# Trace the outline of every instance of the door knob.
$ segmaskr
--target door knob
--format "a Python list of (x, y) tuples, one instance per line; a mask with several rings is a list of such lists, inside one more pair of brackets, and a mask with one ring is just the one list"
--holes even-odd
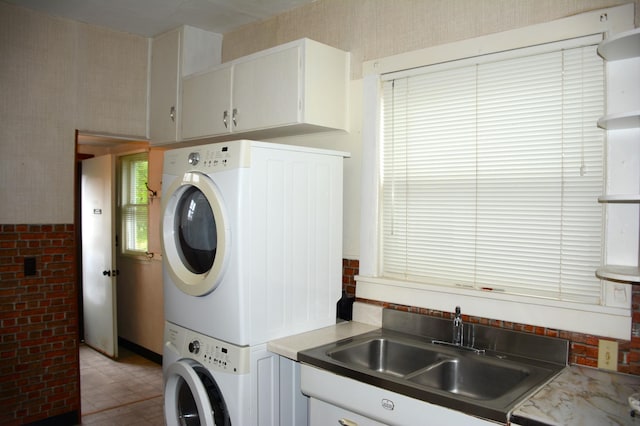
[(109, 270), (104, 270), (103, 272), (103, 276), (111, 276), (111, 271)]
[(119, 275), (120, 273), (120, 271), (116, 269), (112, 270), (104, 270), (103, 272), (103, 276), (114, 276), (114, 277)]

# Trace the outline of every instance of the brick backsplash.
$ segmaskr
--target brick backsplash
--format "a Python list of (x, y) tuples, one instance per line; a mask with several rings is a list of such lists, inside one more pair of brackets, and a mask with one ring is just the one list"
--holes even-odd
[[(2, 331), (0, 337), (0, 425), (16, 425), (56, 418), (79, 423), (80, 403), (77, 318), (78, 312), (75, 274), (74, 225), (56, 224), (52, 225), (0, 225), (0, 323)], [(25, 258), (35, 262), (35, 269), (32, 274), (25, 275)]]
[[(597, 367), (598, 346), (599, 336), (585, 334), (509, 322), (477, 317), (463, 316), (464, 322), (476, 323), (525, 332), (567, 339), (570, 343), (569, 363), (574, 364)], [(630, 341), (618, 340), (619, 345), (618, 372), (640, 375), (640, 337), (632, 336)], [(399, 310), (414, 312), (426, 315), (447, 318), (453, 318), (453, 313), (395, 304), (358, 298), (357, 301)], [(359, 270), (359, 260), (343, 259), (343, 289), (350, 295), (355, 295), (356, 283), (355, 278)], [(632, 294), (633, 329), (640, 328), (640, 290), (634, 286)]]

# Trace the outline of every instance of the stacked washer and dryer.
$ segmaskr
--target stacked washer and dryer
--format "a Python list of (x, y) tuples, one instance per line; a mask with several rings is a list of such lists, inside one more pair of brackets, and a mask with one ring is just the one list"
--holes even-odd
[(298, 364), (267, 351), (266, 343), (271, 340), (335, 324), (337, 302), (341, 295), (343, 158), (346, 153), (278, 144), (242, 140), (169, 150), (165, 153), (162, 185), (162, 227), (165, 330), (163, 357), (165, 412), (167, 425), (296, 425), (306, 423), (306, 399), (299, 391)]

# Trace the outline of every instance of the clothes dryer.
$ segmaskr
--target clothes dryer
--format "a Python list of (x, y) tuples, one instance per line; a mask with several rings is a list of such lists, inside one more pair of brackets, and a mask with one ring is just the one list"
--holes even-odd
[(334, 324), (336, 319), (336, 303), (341, 296), (342, 276), (342, 228), (343, 158), (346, 153), (277, 144), (242, 140), (169, 150), (165, 153), (163, 173), (162, 208), (162, 230), (165, 319), (175, 324), (236, 345), (258, 345), (273, 339)]

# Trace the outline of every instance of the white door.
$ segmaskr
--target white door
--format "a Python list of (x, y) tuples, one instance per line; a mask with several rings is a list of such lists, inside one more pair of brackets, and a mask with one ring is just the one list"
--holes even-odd
[(100, 156), (82, 161), (81, 198), (82, 256), (83, 284), (84, 335), (86, 344), (111, 357), (117, 357), (116, 273), (115, 256), (115, 218), (113, 213), (115, 180), (115, 158), (111, 155)]

